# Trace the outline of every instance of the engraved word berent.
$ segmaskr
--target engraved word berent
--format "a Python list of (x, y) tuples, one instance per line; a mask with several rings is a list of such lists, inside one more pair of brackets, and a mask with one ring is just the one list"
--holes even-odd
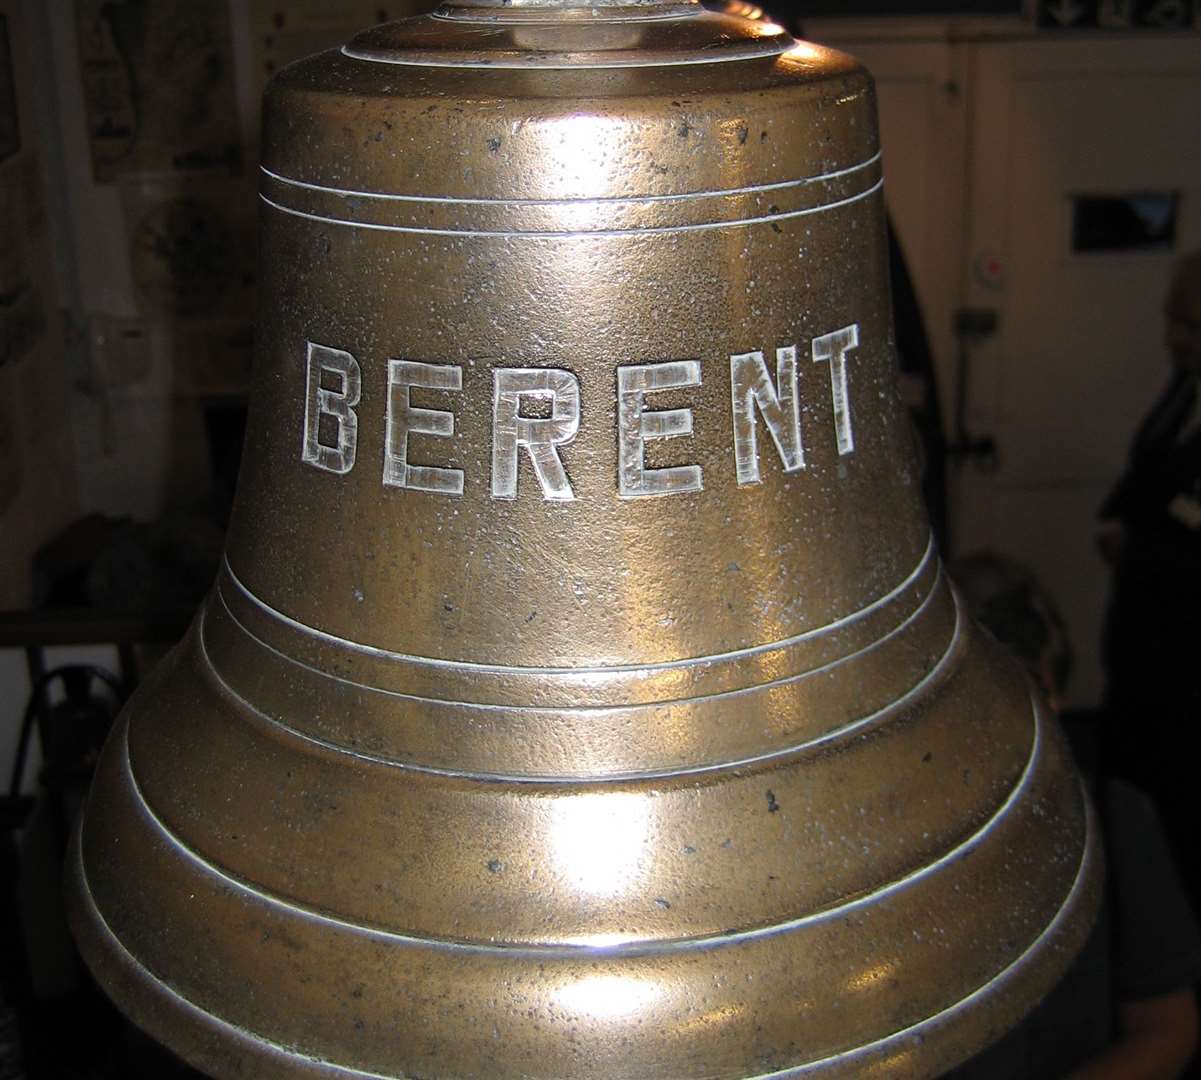
[[(563, 368), (492, 368), (491, 497), (505, 501), (517, 498), (519, 453), (525, 450), (545, 501), (572, 501), (576, 497), (558, 449), (572, 443), (580, 426), (580, 386), (575, 374)], [(652, 469), (644, 461), (647, 441), (692, 435), (693, 419), (691, 408), (652, 409), (646, 399), (657, 392), (702, 385), (700, 360), (688, 359), (617, 367), (617, 491), (623, 499), (703, 491), (703, 471), (699, 463)], [(761, 483), (757, 421), (762, 420), (787, 474), (806, 468), (798, 384), (798, 348), (791, 345), (775, 349), (776, 371), (774, 381), (762, 350), (731, 354), (729, 362), (735, 468), (738, 485)], [(411, 403), (411, 389), (462, 391), (462, 366), (389, 359), (382, 485), (458, 497), (464, 491), (464, 471), (456, 468), (414, 464), (408, 461), (408, 441), (411, 434), (452, 438), (456, 416), (450, 411), (418, 407)], [(333, 474), (348, 474), (356, 462), (362, 370), (351, 352), (309, 341), (307, 345), (306, 387), (302, 461)], [(812, 362), (829, 365), (836, 445), (840, 456), (854, 453), (854, 437), (848, 390), (848, 354), (860, 347), (858, 323), (815, 337), (809, 346)], [(522, 414), (523, 400), (540, 401), (548, 415), (535, 417)], [(329, 418), (337, 432), (332, 445), (321, 438), (322, 417)], [(322, 383), (337, 382), (336, 390)]]

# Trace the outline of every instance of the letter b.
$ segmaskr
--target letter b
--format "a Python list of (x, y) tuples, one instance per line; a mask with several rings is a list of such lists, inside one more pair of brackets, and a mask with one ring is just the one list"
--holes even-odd
[[(353, 409), (359, 403), (361, 388), (361, 373), (359, 364), (349, 352), (309, 342), (307, 354), (307, 385), (302, 460), (318, 468), (337, 474), (347, 474), (354, 466), (357, 444), (357, 416)], [(329, 446), (320, 441), (321, 416), (330, 416), (335, 420), (337, 428), (337, 446)], [(341, 378), (341, 388), (338, 392), (321, 386), (322, 373), (331, 373)]]

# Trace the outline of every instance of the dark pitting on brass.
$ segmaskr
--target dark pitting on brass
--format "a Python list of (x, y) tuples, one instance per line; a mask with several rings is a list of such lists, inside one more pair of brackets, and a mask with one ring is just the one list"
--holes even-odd
[(1013, 1023), (1056, 981), (1089, 927), (1099, 873), (1087, 808), (1056, 729), (1019, 674), (964, 620), (933, 548), (894, 378), (875, 104), (870, 77), (849, 57), (789, 39), (778, 27), (686, 4), (477, 4), (380, 27), (277, 75), (265, 96), (260, 341), (247, 446), (225, 565), (189, 636), (129, 705), (103, 756), (72, 860), (71, 913), (85, 956), (113, 997), (145, 1028), (211, 1075), (583, 1080), (937, 1075)]

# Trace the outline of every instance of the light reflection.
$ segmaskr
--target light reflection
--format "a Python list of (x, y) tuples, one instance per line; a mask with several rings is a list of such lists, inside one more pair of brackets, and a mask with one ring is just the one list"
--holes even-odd
[(655, 983), (617, 974), (597, 974), (583, 977), (560, 987), (555, 992), (556, 1003), (565, 1010), (576, 1015), (583, 1015), (600, 1020), (615, 1020), (633, 1016), (652, 1006), (661, 994), (661, 988)]
[(848, 979), (845, 986), (848, 993), (860, 993), (874, 989), (882, 982), (890, 978), (898, 965), (894, 961), (885, 961), (857, 972)]
[(814, 62), (821, 58), (824, 50), (820, 47), (804, 41), (798, 41), (795, 45), (786, 51), (782, 56), (801, 61)]
[(551, 128), (553, 138), (548, 141), (543, 180), (546, 189), (543, 198), (568, 198), (579, 197), (597, 189), (599, 180), (608, 176), (612, 171), (614, 163), (613, 155), (621, 138), (623, 128), (621, 118), (577, 114)]
[(708, 1031), (716, 1027), (724, 1027), (732, 1024), (743, 1016), (748, 1011), (746, 1005), (738, 1003), (727, 1003), (707, 1011), (700, 1015), (680, 1024), (677, 1029), (677, 1034), (695, 1034)]
[(568, 796), (554, 802), (549, 827), (549, 844), (554, 867), (559, 874), (579, 890), (598, 897), (628, 890), (644, 871), (643, 862), (649, 834), (651, 806), (644, 797), (620, 792)]

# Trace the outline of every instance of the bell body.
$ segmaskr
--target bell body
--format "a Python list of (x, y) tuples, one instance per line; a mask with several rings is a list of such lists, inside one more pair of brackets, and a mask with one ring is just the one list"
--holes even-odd
[(1018, 672), (965, 622), (934, 552), (893, 369), (881, 171), (871, 79), (848, 57), (788, 40), (776, 27), (683, 7), (458, 9), (381, 28), (278, 75), (265, 98), (259, 344), (248, 439), (225, 566), (189, 637), (139, 692), (108, 743), (73, 856), (72, 913), (86, 958), (115, 999), (152, 1033), (215, 1077), (634, 1078), (937, 1075), (1017, 1020), (1056, 980), (1087, 931), (1098, 875), (1085, 804), (1057, 733)]

